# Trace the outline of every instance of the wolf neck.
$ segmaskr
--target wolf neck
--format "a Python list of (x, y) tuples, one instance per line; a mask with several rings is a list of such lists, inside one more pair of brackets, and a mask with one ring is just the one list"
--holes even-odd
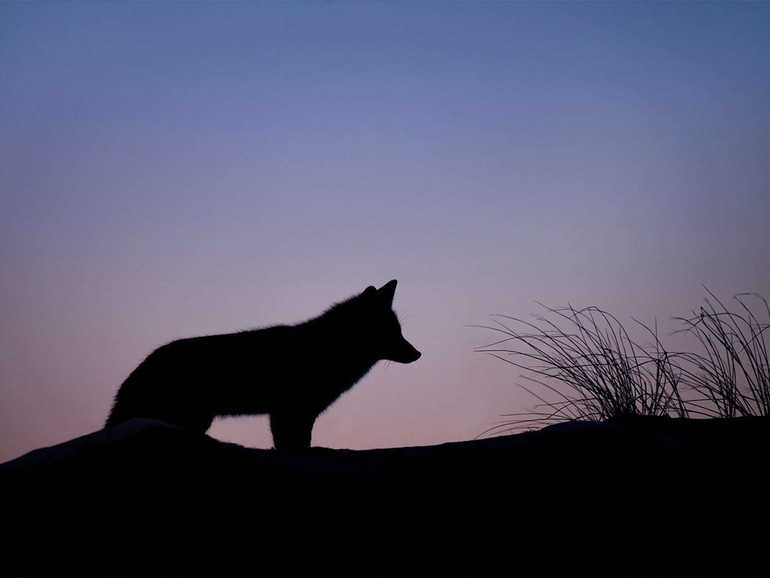
[(342, 379), (357, 381), (371, 369), (379, 360), (378, 353), (366, 335), (361, 335), (354, 316), (359, 313), (351, 305), (354, 298), (331, 307), (321, 315), (295, 327), (303, 333), (307, 343), (322, 364), (331, 372), (343, 374)]

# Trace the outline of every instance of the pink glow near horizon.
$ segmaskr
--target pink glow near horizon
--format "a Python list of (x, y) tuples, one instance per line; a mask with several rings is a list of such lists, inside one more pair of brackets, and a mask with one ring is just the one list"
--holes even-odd
[[(491, 337), (466, 325), (486, 323), (493, 312), (525, 317), (545, 305), (592, 305), (669, 328), (668, 319), (700, 305), (706, 285), (722, 297), (753, 290), (770, 298), (770, 145), (769, 6), (765, 4), (471, 3), (383, 3), (66, 3), (0, 4), (0, 119), (0, 296), (0, 461), (101, 428), (117, 386), (152, 349), (174, 338), (304, 320), (371, 284), (400, 280), (394, 306), (404, 322), (404, 334), (424, 355), (414, 365), (382, 364), (320, 418), (313, 433), (316, 445), (357, 448), (429, 444), (473, 438), (508, 413), (522, 410), (534, 401), (515, 386), (519, 372), (473, 350)], [(256, 447), (270, 447), (266, 418), (215, 422), (211, 435)]]

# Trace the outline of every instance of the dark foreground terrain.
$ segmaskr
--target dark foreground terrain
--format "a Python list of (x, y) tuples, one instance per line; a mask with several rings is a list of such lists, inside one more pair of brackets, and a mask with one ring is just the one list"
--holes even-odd
[(704, 420), (642, 419), (621, 424), (571, 423), (517, 435), (435, 446), (362, 451), (315, 448), (299, 453), (249, 449), (181, 431), (160, 422), (136, 420), (49, 448), (41, 449), (0, 466), (3, 538), (0, 548), (0, 574), (135, 575), (459, 575), (769, 575), (768, 523), (770, 475), (766, 471), (770, 434), (767, 419)]

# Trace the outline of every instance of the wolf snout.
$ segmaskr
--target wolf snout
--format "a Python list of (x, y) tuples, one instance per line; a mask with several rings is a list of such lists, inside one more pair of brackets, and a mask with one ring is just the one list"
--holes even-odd
[(409, 357), (409, 360), (405, 363), (410, 363), (417, 360), (421, 357), (421, 352), (409, 344), (409, 345), (411, 349), (411, 353)]
[(386, 359), (404, 364), (411, 363), (417, 360), (421, 357), (421, 353), (407, 341), (404, 338), (399, 345), (390, 355), (386, 356)]

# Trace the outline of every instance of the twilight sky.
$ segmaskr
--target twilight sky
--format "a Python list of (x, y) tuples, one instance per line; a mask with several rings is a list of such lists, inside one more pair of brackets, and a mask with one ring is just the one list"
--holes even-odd
[[(151, 350), (175, 338), (300, 321), (370, 285), (399, 279), (395, 303), (407, 337), (424, 355), (414, 365), (380, 364), (316, 422), (314, 444), (344, 448), (424, 445), (473, 438), (507, 414), (533, 406), (533, 400), (516, 386), (519, 371), (474, 349), (495, 336), (467, 325), (488, 323), (493, 312), (525, 317), (546, 305), (594, 305), (671, 330), (671, 315), (685, 315), (705, 297), (704, 284), (722, 298), (753, 290), (770, 298), (770, 3), (648, 3), (390, 2), (0, 2), (0, 461), (101, 428), (118, 385)], [(271, 447), (266, 417), (215, 421), (211, 436), (256, 447)]]

